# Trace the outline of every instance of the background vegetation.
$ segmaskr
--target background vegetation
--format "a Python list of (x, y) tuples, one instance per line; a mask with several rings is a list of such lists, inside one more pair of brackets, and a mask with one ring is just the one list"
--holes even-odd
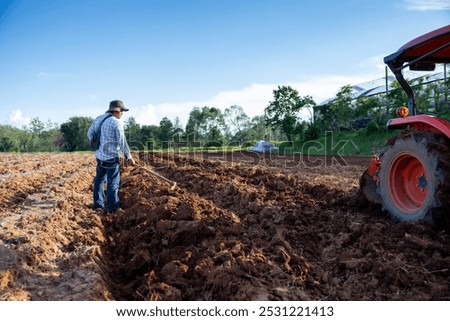
[[(318, 106), (310, 96), (301, 96), (298, 91), (288, 86), (278, 86), (273, 92), (273, 100), (268, 102), (263, 115), (251, 118), (247, 116), (241, 106), (233, 105), (223, 111), (213, 106), (193, 107), (186, 125), (182, 126), (179, 119), (171, 120), (165, 117), (160, 121), (159, 125), (140, 125), (138, 120), (131, 117), (125, 123), (125, 130), (129, 146), (135, 150), (147, 150), (181, 148), (247, 148), (259, 140), (263, 139), (272, 141), (280, 147), (281, 152), (338, 153), (342, 155), (347, 154), (370, 155), (379, 153), (387, 139), (397, 133), (388, 131), (385, 126), (387, 120), (394, 117), (396, 108), (407, 104), (407, 97), (398, 84), (394, 82), (394, 88), (387, 93), (353, 99), (351, 85), (343, 86), (333, 99), (326, 104)], [(29, 125), (20, 129), (7, 125), (0, 125), (0, 152), (84, 151), (89, 149), (86, 133), (93, 120), (89, 117), (73, 117), (61, 125), (50, 122), (45, 123), (37, 118), (32, 119)], [(449, 93), (449, 79), (426, 83), (422, 79), (415, 84), (417, 109), (419, 113), (434, 114), (446, 118), (450, 118)], [(303, 109), (308, 109), (310, 118), (306, 120), (299, 119), (299, 112)]]

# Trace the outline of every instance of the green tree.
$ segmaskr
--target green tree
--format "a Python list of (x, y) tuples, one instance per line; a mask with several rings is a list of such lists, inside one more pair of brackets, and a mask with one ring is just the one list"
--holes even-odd
[(300, 125), (298, 118), (298, 114), (301, 108), (314, 106), (315, 104), (314, 100), (309, 96), (301, 97), (298, 92), (298, 91), (289, 86), (278, 86), (278, 88), (273, 91), (274, 98), (265, 109), (266, 120), (266, 124), (274, 128), (280, 128), (284, 133), (289, 141), (293, 141), (295, 135), (299, 133)]
[(194, 107), (192, 111), (190, 112), (188, 121), (186, 127), (186, 134), (188, 141), (191, 146), (195, 146), (202, 141), (211, 142), (211, 141), (222, 142), (223, 140), (223, 134), (225, 127), (224, 116), (219, 108), (205, 106), (200, 109), (199, 107)]
[[(389, 110), (394, 110), (394, 111), (398, 108), (402, 106), (408, 106), (408, 98), (406, 93), (402, 88), (398, 81), (394, 81), (391, 85), (391, 89), (389, 90), (387, 95), (388, 103)], [(388, 114), (388, 111), (385, 112)]]
[(354, 114), (355, 118), (366, 118), (370, 116), (373, 112), (383, 104), (379, 97), (375, 96), (365, 96), (357, 98), (354, 104)]
[(266, 126), (266, 120), (264, 116), (255, 116), (253, 117), (252, 117), (249, 124), (249, 128), (247, 131), (247, 138), (248, 144), (252, 144), (258, 140), (264, 139), (269, 140), (273, 137), (271, 128)]
[(420, 78), (417, 81), (417, 83), (413, 85), (413, 89), (415, 93), (416, 107), (417, 111), (423, 113), (428, 113), (430, 108), (430, 103), (432, 100), (432, 88), (431, 86), (427, 84), (425, 86), (424, 81), (428, 79)]
[(23, 131), (19, 129), (9, 125), (1, 125), (0, 128), (0, 152), (19, 152), (20, 150), (20, 137)]
[(31, 134), (31, 138), (27, 145), (28, 152), (29, 151), (39, 151), (42, 146), (41, 146), (40, 142), (40, 138), (43, 133), (45, 129), (45, 125), (44, 124), (40, 119), (36, 117), (31, 119), (29, 124), (26, 128), (27, 131)]
[(200, 138), (201, 129), (203, 122), (203, 115), (201, 109), (198, 107), (194, 107), (190, 113), (189, 116), (186, 127), (186, 131), (187, 139), (190, 145), (193, 146)]
[(434, 106), (434, 110), (437, 114), (443, 110), (444, 109), (445, 99), (445, 82), (443, 81), (436, 81), (428, 84), (431, 95), (430, 99), (433, 101)]
[(127, 142), (129, 145), (130, 150), (134, 150), (143, 151), (145, 148), (145, 143), (142, 136), (141, 126), (137, 123), (135, 118), (133, 117), (129, 117), (126, 122), (125, 121), (124, 128), (125, 134), (127, 138)]
[(314, 117), (315, 119), (314, 123), (325, 131), (328, 130), (332, 130), (334, 121), (336, 117), (335, 112), (331, 107), (331, 103), (328, 103), (318, 106), (314, 109)]
[(352, 106), (352, 99), (353, 101), (352, 92), (352, 88), (349, 84), (345, 86), (343, 86), (337, 94), (336, 97), (330, 104), (335, 116), (335, 124), (338, 130), (342, 128), (351, 128), (351, 123), (355, 120), (354, 113), (354, 109)]
[(179, 117), (176, 117), (174, 121), (174, 126), (173, 124), (174, 131), (173, 135), (178, 137), (181, 138), (184, 136), (184, 130), (180, 120)]
[(31, 119), (29, 127), (30, 128), (30, 132), (35, 136), (41, 136), (45, 130), (45, 125), (40, 119), (36, 117)]
[(29, 125), (24, 127), (24, 131), (30, 135), (22, 136), (24, 148), (21, 148), (21, 150), (32, 151), (54, 151), (59, 150), (59, 146), (55, 143), (57, 138), (60, 133), (57, 124), (50, 121), (50, 120), (45, 123), (36, 117), (37, 118), (32, 118)]
[(125, 122), (124, 126), (124, 130), (127, 137), (127, 140), (132, 141), (140, 141), (142, 137), (141, 132), (141, 126), (137, 123), (135, 118), (133, 117), (129, 117)]
[(92, 117), (71, 117), (69, 120), (61, 125), (60, 130), (63, 136), (64, 142), (63, 148), (67, 151), (81, 151), (90, 149), (90, 145), (87, 136), (87, 132), (93, 121)]
[(305, 141), (314, 140), (319, 138), (322, 131), (322, 129), (318, 123), (316, 122), (310, 122), (307, 124), (305, 124), (304, 136), (303, 137)]
[(159, 125), (160, 129), (158, 137), (161, 143), (162, 148), (169, 148), (171, 143), (172, 141), (173, 143), (174, 126), (172, 122), (166, 117), (163, 117), (160, 122)]
[(15, 142), (10, 138), (12, 137), (2, 136), (0, 138), (0, 152), (7, 152), (18, 151), (18, 147)]
[[(447, 79), (443, 81), (442, 90), (444, 94), (444, 108), (450, 109), (450, 100), (449, 96), (450, 86), (450, 77), (447, 77)], [(450, 64), (446, 64), (446, 69), (449, 70), (450, 70)]]
[(60, 150), (60, 145), (58, 145), (58, 141), (61, 135), (59, 128), (50, 128), (46, 130), (41, 138), (41, 143), (43, 147), (39, 150), (44, 151), (56, 151)]
[(144, 145), (145, 146), (150, 150), (152, 150), (158, 146), (160, 145), (159, 136), (160, 129), (159, 126), (153, 125), (143, 125), (141, 128), (142, 141)]
[(224, 117), (225, 123), (229, 132), (228, 136), (230, 140), (237, 141), (241, 142), (241, 143), (247, 139), (247, 133), (250, 126), (250, 119), (245, 113), (242, 107), (237, 105), (234, 105), (229, 108), (226, 108), (224, 112)]
[(383, 117), (381, 113), (382, 108), (386, 103), (379, 94), (375, 96), (365, 96), (357, 98), (354, 102), (354, 116), (355, 120), (362, 119), (366, 119), (368, 118), (379, 125), (383, 125), (378, 128), (383, 129), (386, 121), (385, 117)]

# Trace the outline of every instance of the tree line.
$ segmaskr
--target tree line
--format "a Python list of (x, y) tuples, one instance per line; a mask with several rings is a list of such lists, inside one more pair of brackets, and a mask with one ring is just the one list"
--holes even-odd
[[(280, 141), (298, 142), (317, 139), (327, 131), (358, 130), (368, 125), (376, 130), (382, 130), (387, 119), (394, 117), (396, 108), (407, 103), (407, 97), (398, 84), (394, 82), (394, 89), (384, 94), (353, 99), (351, 85), (343, 86), (329, 103), (318, 106), (311, 96), (301, 96), (298, 91), (289, 86), (278, 86), (273, 92), (273, 100), (265, 107), (263, 116), (248, 117), (241, 106), (233, 105), (223, 111), (218, 108), (209, 106), (193, 107), (189, 115), (186, 126), (183, 127), (179, 119), (170, 120), (166, 116), (156, 125), (140, 125), (137, 119), (131, 117), (126, 120), (124, 126), (128, 142), (132, 149), (162, 149), (174, 147), (199, 147), (248, 146), (261, 139)], [(37, 118), (33, 118), (28, 125), (20, 129), (9, 125), (0, 125), (0, 152), (77, 151), (85, 151), (90, 149), (86, 134), (94, 119), (90, 117), (75, 116), (59, 126), (55, 123), (49, 121), (45, 123)], [(449, 80), (424, 84), (421, 79), (415, 86), (417, 94), (416, 99), (418, 111), (424, 113), (432, 112), (446, 117), (450, 116), (448, 101)], [(310, 116), (308, 120), (300, 119), (299, 114), (302, 109), (306, 109)]]

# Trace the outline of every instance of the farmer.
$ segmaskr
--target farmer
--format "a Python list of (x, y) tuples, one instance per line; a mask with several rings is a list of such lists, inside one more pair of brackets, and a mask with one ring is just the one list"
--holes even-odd
[[(90, 127), (87, 133), (87, 137), (91, 141), (95, 133), (101, 125), (101, 131), (99, 140), (100, 142), (99, 146), (95, 153), (97, 161), (96, 172), (93, 188), (93, 198), (94, 202), (92, 206), (93, 209), (104, 209), (110, 212), (116, 212), (119, 208), (119, 196), (120, 172), (119, 151), (122, 152), (128, 163), (135, 164), (129, 149), (124, 132), (124, 127), (121, 118), (124, 111), (130, 111), (124, 105), (121, 100), (114, 100), (110, 102), (109, 108), (105, 114), (98, 116)], [(107, 181), (106, 202), (105, 201), (104, 182)]]

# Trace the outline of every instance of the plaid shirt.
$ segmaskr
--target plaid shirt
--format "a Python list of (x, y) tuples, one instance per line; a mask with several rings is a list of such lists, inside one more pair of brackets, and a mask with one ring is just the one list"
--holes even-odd
[[(119, 157), (119, 151), (122, 151), (127, 160), (132, 158), (124, 133), (124, 126), (122, 121), (113, 116), (111, 116), (103, 122), (101, 129), (100, 146), (98, 150), (96, 150), (96, 158), (103, 161)], [(106, 117), (110, 115), (109, 113), (105, 113), (105, 114), (98, 116), (90, 127), (87, 133), (87, 138), (91, 141), (94, 131), (98, 130), (99, 125)]]

